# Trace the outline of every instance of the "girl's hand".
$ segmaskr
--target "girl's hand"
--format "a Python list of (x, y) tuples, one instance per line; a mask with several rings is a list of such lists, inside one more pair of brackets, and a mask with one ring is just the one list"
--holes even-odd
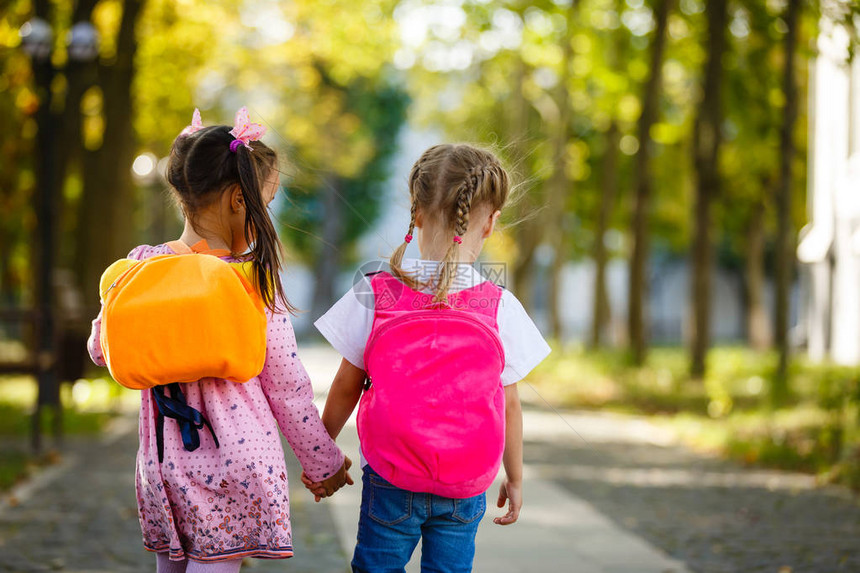
[(311, 481), (307, 474), (303, 471), (301, 475), (301, 480), (305, 487), (314, 494), (316, 502), (320, 501), (320, 499), (326, 495), (326, 491), (324, 485), (323, 487), (322, 482), (315, 482)]
[(335, 474), (320, 482), (312, 482), (303, 471), (301, 479), (306, 488), (310, 490), (315, 496), (315, 501), (319, 502), (322, 498), (329, 497), (346, 484), (353, 486), (354, 482), (348, 471), (352, 464), (351, 460), (345, 456), (343, 466)]
[(509, 502), (508, 512), (503, 516), (494, 518), (494, 523), (500, 525), (509, 525), (515, 523), (518, 519), (522, 504), (522, 482), (513, 482), (506, 478), (501, 485), (496, 507), (503, 508), (506, 500)]

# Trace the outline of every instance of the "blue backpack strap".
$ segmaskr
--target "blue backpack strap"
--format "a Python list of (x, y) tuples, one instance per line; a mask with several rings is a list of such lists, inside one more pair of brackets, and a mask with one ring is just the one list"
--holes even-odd
[[(172, 383), (165, 386), (156, 386), (151, 389), (158, 408), (158, 414), (156, 422), (156, 435), (159, 463), (163, 463), (163, 429), (165, 417), (177, 420), (182, 438), (183, 444), (186, 451), (194, 451), (200, 446), (200, 439), (198, 431), (205, 426), (209, 431), (217, 448), (221, 447), (210, 423), (199, 411), (188, 406), (179, 383)], [(168, 389), (171, 396), (166, 395)]]

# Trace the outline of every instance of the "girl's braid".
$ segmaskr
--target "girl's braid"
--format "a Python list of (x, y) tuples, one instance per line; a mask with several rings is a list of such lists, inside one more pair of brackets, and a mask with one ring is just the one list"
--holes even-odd
[(415, 201), (412, 200), (410, 210), (410, 221), (407, 235), (412, 235), (415, 227), (417, 206)]
[(414, 165), (409, 176), (410, 206), (410, 220), (408, 230), (403, 242), (395, 251), (391, 256), (389, 260), (389, 266), (393, 275), (401, 280), (411, 288), (418, 289), (423, 287), (423, 283), (419, 281), (413, 276), (407, 273), (402, 267), (402, 263), (408, 243), (411, 242), (416, 222), (419, 194), (426, 193), (426, 172), (422, 167), (424, 163), (424, 157), (419, 162)]
[(469, 214), (471, 206), (471, 202), (481, 182), (482, 177), (479, 178), (480, 171), (474, 168), (470, 168), (463, 184), (459, 189), (457, 203), (457, 216), (455, 226), (455, 231), (457, 236), (463, 236), (466, 232), (468, 228), (469, 218)]
[(415, 165), (410, 175), (410, 183), (409, 187), (410, 193), (410, 221), (407, 235), (411, 236), (413, 234), (415, 226), (417, 211), (416, 188), (419, 186), (424, 187), (425, 183), (423, 179), (424, 177), (424, 172), (422, 168), (423, 160)]

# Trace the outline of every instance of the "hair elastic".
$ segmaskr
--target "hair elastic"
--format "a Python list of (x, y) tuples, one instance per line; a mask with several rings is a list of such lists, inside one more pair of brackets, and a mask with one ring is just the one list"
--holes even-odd
[(231, 152), (236, 153), (239, 147), (245, 144), (244, 143), (243, 141), (239, 139), (235, 139), (230, 143), (229, 148)]
[(411, 242), (413, 238), (414, 237), (410, 234), (406, 234), (408, 235), (405, 235), (404, 240), (407, 244)]
[(454, 236), (453, 241), (458, 244), (462, 244), (462, 240), (460, 236)]

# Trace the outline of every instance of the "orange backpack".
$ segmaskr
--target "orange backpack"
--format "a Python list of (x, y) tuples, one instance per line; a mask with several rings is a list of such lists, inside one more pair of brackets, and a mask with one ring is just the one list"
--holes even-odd
[(110, 373), (119, 384), (134, 389), (143, 389), (179, 382), (193, 382), (209, 376), (237, 382), (244, 382), (260, 374), (265, 363), (267, 319), (264, 306), (250, 279), (251, 263), (228, 263), (213, 255), (204, 240), (190, 248), (178, 240), (167, 244), (176, 254), (159, 255), (143, 260), (121, 259), (107, 269), (101, 279), (100, 290), (103, 307), (100, 342)]

